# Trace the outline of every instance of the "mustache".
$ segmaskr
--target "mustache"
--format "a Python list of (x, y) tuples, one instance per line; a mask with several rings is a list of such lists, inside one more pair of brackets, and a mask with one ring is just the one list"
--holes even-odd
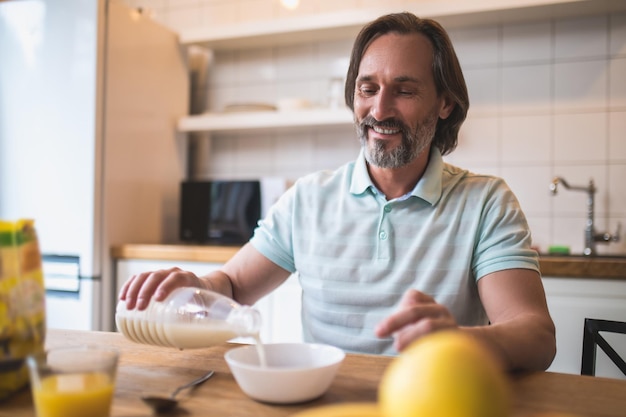
[(361, 128), (369, 127), (373, 127), (377, 126), (378, 127), (395, 129), (395, 128), (399, 129), (403, 132), (408, 132), (408, 128), (402, 121), (392, 118), (381, 121), (376, 120), (373, 116), (369, 115), (360, 121)]

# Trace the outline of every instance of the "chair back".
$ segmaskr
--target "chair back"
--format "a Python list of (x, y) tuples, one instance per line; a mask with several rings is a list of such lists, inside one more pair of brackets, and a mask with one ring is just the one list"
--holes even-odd
[(626, 363), (622, 357), (614, 350), (600, 332), (605, 332), (626, 334), (626, 322), (585, 318), (583, 336), (583, 343), (581, 369), (581, 374), (594, 376), (596, 364), (596, 349), (598, 345), (604, 351), (609, 358), (621, 371), (626, 376)]

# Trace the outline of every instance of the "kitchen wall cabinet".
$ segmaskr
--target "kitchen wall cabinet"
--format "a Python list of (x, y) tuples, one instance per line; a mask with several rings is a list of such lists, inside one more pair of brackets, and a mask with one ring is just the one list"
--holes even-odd
[[(287, 18), (246, 22), (237, 24), (193, 27), (180, 31), (180, 42), (184, 45), (202, 46), (214, 50), (245, 49), (345, 39), (353, 39), (363, 25), (384, 13), (398, 12), (397, 6), (382, 6), (307, 15)], [(614, 12), (626, 10), (626, 2), (621, 0), (482, 0), (469, 2), (458, 0), (454, 1), (424, 1), (406, 2), (404, 9), (420, 16), (436, 19), (448, 29), (500, 23), (509, 23), (550, 18), (560, 18)], [(351, 113), (345, 108), (337, 109), (314, 109), (289, 112), (272, 112), (228, 114), (214, 113), (188, 116), (179, 120), (178, 127), (181, 132), (238, 132), (255, 129), (279, 129), (300, 127), (348, 125), (352, 123)]]
[[(281, 45), (320, 41), (354, 38), (363, 25), (383, 14), (399, 11), (397, 5), (361, 8), (278, 19), (267, 21), (254, 21), (222, 26), (200, 26), (180, 31), (180, 43), (187, 45), (200, 45), (213, 49), (231, 49)], [(404, 9), (425, 18), (433, 18), (448, 28), (464, 27), (487, 24), (516, 22), (540, 19), (577, 16), (626, 10), (626, 3), (622, 0), (474, 0), (470, 2), (465, 0), (443, 1), (420, 1), (406, 2)]]
[[(261, 339), (264, 343), (291, 342), (302, 341), (301, 320), (300, 322), (301, 290), (296, 276), (292, 276), (277, 289), (257, 302), (254, 307), (259, 310), (262, 318)], [(116, 278), (118, 295), (124, 282), (132, 275), (148, 271), (178, 267), (201, 276), (221, 267), (222, 263), (166, 260), (119, 259), (116, 262)], [(246, 339), (236, 339), (242, 342), (251, 342)]]
[[(626, 321), (626, 280), (613, 280), (548, 277), (543, 277), (543, 281), (548, 303), (549, 309), (556, 326), (557, 344), (557, 353), (549, 371), (580, 374), (582, 350), (583, 327), (585, 318), (591, 318), (622, 321)], [(626, 378), (598, 347), (596, 367), (596, 375), (608, 377), (626, 379)], [(626, 357), (626, 335), (612, 334), (602, 334), (622, 357)]]

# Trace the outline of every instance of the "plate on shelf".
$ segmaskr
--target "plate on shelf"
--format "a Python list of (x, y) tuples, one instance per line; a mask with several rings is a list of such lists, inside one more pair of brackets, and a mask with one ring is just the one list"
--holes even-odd
[(277, 107), (273, 104), (261, 103), (236, 103), (230, 104), (225, 106), (223, 112), (227, 113), (242, 112), (272, 111), (276, 111)]
[(280, 98), (277, 102), (277, 106), (278, 110), (285, 111), (296, 110), (309, 109), (313, 107), (312, 103), (308, 100), (303, 98)]

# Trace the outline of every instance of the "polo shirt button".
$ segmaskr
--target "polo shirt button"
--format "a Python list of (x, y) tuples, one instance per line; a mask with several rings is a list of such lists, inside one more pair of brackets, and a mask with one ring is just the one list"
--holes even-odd
[(379, 238), (382, 240), (386, 240), (387, 238), (387, 233), (384, 231), (382, 231), (381, 233), (380, 231)]
[(384, 207), (384, 211), (387, 213), (388, 213), (392, 211), (392, 207), (388, 205)]

